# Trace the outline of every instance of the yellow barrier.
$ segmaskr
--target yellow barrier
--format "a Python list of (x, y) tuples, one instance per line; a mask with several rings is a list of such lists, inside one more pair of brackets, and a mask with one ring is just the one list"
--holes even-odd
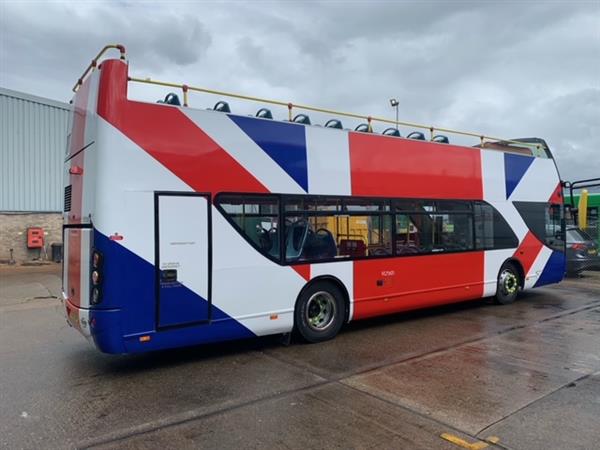
[(588, 189), (583, 189), (580, 195), (578, 206), (578, 226), (581, 230), (587, 228), (587, 220), (588, 198)]

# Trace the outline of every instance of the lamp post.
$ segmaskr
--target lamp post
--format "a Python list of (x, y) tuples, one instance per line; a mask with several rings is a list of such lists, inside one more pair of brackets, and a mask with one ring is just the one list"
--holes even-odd
[(393, 98), (391, 99), (390, 100), (390, 105), (395, 108), (396, 120), (396, 130), (398, 130), (398, 109), (399, 103), (397, 99)]

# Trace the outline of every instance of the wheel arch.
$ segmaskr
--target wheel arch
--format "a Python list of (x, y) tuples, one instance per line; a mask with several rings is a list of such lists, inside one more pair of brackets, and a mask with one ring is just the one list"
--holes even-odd
[(521, 289), (524, 289), (525, 279), (525, 274), (523, 266), (521, 262), (516, 258), (512, 257), (513, 258), (509, 258), (504, 261), (500, 268), (499, 273), (499, 275), (502, 270), (502, 266), (503, 267), (508, 263), (512, 264), (517, 270), (519, 275), (519, 282)]
[(347, 289), (344, 283), (340, 279), (333, 275), (320, 275), (308, 281), (303, 287), (298, 294), (296, 300), (294, 304), (295, 309), (302, 295), (308, 288), (316, 283), (321, 282), (329, 282), (335, 285), (341, 291), (344, 298), (345, 309), (344, 318), (344, 323), (348, 323), (349, 319), (350, 309), (350, 297)]

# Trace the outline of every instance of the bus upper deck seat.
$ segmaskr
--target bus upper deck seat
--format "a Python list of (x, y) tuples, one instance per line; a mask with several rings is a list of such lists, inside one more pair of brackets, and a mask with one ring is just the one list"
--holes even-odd
[(399, 137), (401, 137), (401, 135), (398, 129), (390, 127), (383, 131), (383, 135)]
[(372, 133), (372, 129), (370, 129), (369, 125), (365, 123), (361, 123), (356, 127), (354, 131), (360, 132), (371, 133)]
[(367, 248), (363, 240), (359, 239), (341, 239), (339, 248), (340, 255), (355, 257), (361, 257), (366, 256)]
[(414, 131), (407, 135), (407, 139), (425, 140), (425, 137), (423, 133), (422, 132)]
[(342, 129), (343, 129), (343, 127), (341, 121), (337, 119), (330, 119), (330, 120), (326, 122), (325, 127), (331, 128)]
[(260, 118), (269, 119), (273, 119), (273, 117), (271, 111), (267, 108), (262, 108), (258, 110), (256, 114), (256, 117)]
[(298, 114), (293, 118), (292, 122), (298, 123), (306, 125), (311, 125), (311, 121), (308, 115), (304, 114)]
[(171, 104), (169, 105), (181, 106), (181, 104), (179, 98), (177, 94), (171, 92), (166, 95), (164, 100), (160, 100), (156, 103)]
[(231, 111), (228, 103), (224, 101), (219, 101), (214, 105), (213, 110), (215, 111), (227, 113), (231, 113)]
[(432, 138), (433, 143), (434, 142), (442, 143), (446, 144), (449, 144), (449, 139), (447, 136), (443, 135), (437, 135)]

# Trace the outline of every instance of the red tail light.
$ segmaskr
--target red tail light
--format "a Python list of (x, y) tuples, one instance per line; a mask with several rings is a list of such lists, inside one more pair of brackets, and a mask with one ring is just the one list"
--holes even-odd
[(570, 244), (570, 248), (574, 250), (584, 250), (586, 249), (586, 245), (582, 243), (572, 243), (574, 244)]

